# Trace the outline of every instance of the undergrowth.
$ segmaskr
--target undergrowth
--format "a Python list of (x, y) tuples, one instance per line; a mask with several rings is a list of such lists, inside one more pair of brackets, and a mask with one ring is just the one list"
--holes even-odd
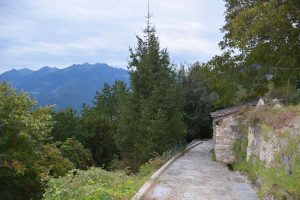
[(274, 129), (278, 129), (284, 127), (282, 126), (288, 125), (295, 116), (300, 115), (300, 105), (296, 106), (293, 106), (278, 108), (271, 106), (265, 106), (259, 107), (249, 112), (247, 122), (249, 126), (255, 126), (258, 124), (262, 124), (273, 127)]
[(149, 160), (148, 162), (140, 166), (138, 173), (133, 174), (127, 171), (108, 171), (98, 168), (93, 167), (87, 170), (73, 170), (63, 177), (51, 179), (48, 183), (46, 189), (43, 199), (48, 200), (58, 199), (61, 200), (79, 200), (83, 199), (88, 200), (124, 200), (131, 199), (134, 195), (145, 182), (148, 181), (152, 174), (168, 160), (176, 154), (186, 148), (186, 144), (183, 143), (176, 146), (162, 155)]
[(300, 199), (300, 168), (299, 155), (293, 158), (292, 165), (293, 166), (291, 175), (288, 175), (283, 164), (280, 162), (276, 162), (276, 166), (274, 166), (267, 168), (264, 162), (257, 160), (259, 159), (250, 158), (249, 161), (244, 161), (236, 163), (233, 166), (234, 170), (246, 172), (249, 179), (254, 182), (260, 179), (260, 185), (258, 195), (262, 198), (271, 194), (275, 199), (289, 199), (293, 200), (296, 199)]

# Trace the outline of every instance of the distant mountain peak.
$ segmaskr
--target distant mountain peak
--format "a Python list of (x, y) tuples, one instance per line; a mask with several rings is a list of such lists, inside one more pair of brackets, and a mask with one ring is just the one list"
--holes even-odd
[(97, 63), (93, 64), (87, 63), (84, 63), (80, 64), (74, 64), (69, 67), (63, 69), (66, 70), (68, 70), (66, 71), (73, 69), (85, 71), (95, 70), (102, 69), (117, 69), (117, 68), (107, 65), (109, 64), (101, 63)]
[(33, 70), (26, 68), (23, 68), (19, 69), (13, 69), (10, 71), (14, 71), (25, 72), (32, 72)]
[(45, 66), (43, 67), (36, 71), (36, 72), (40, 71), (41, 73), (41, 71), (46, 72), (52, 72), (60, 69), (57, 69), (59, 68), (53, 67)]
[(25, 75), (29, 74), (33, 72), (34, 72), (34, 71), (27, 68), (23, 68), (21, 69), (13, 69), (5, 72), (2, 74), (12, 74)]
[(45, 67), (40, 68), (40, 70), (47, 70), (52, 69), (54, 68), (47, 66), (43, 66)]
[(129, 75), (127, 70), (113, 67), (103, 63), (97, 63), (93, 64), (87, 63), (75, 64), (69, 67), (61, 69), (45, 66), (36, 71), (28, 69), (15, 70), (11, 70), (0, 75), (0, 82), (5, 80), (20, 91), (26, 91), (30, 96), (34, 98), (42, 105), (56, 104), (56, 109), (59, 110), (68, 107), (72, 107), (79, 111), (83, 103), (91, 104), (96, 91), (100, 91), (105, 83), (112, 85), (117, 80), (122, 80), (126, 83), (129, 83)]

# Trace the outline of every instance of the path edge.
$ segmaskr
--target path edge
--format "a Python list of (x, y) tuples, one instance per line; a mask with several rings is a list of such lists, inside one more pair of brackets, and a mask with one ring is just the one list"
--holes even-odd
[(185, 150), (179, 153), (172, 158), (160, 168), (152, 175), (146, 183), (142, 186), (131, 200), (142, 200), (146, 194), (152, 187), (159, 176), (175, 161), (186, 153), (193, 148), (198, 145), (204, 142), (201, 140), (193, 140), (187, 147)]

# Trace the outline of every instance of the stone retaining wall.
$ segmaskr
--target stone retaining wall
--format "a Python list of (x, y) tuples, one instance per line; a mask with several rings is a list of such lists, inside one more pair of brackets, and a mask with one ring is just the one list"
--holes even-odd
[[(300, 116), (294, 118), (294, 120), (287, 126), (277, 129), (272, 128), (265, 125), (261, 125), (254, 127), (248, 127), (248, 139), (247, 156), (247, 160), (249, 160), (250, 156), (254, 156), (260, 160), (265, 162), (266, 166), (270, 166), (274, 161), (277, 155), (281, 153), (281, 161), (285, 164), (287, 172), (289, 170), (290, 162), (293, 152), (288, 152), (284, 153), (284, 150), (288, 148), (290, 141), (297, 141), (300, 136)], [(298, 145), (298, 149), (300, 152), (300, 142)]]
[[(256, 157), (265, 162), (267, 166), (271, 164), (280, 151), (287, 147), (289, 140), (295, 139), (300, 136), (300, 116), (296, 116), (288, 125), (279, 129), (275, 129), (271, 127), (264, 125), (258, 125), (254, 127), (248, 127), (248, 139), (247, 158), (248, 161), (251, 155)], [(239, 126), (245, 126), (245, 122), (242, 118), (243, 111), (238, 112), (236, 111), (223, 116), (214, 118), (213, 121), (213, 135), (215, 156), (217, 161), (220, 161), (226, 164), (230, 164), (235, 162), (234, 145), (236, 141), (240, 134), (246, 134), (244, 133), (239, 133)], [(283, 160), (289, 160), (288, 156), (283, 158)], [(300, 143), (299, 148), (300, 150)]]

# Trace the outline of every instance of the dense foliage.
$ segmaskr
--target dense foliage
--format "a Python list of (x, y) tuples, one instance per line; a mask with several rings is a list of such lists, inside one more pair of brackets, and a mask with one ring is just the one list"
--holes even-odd
[(279, 91), (275, 96), (286, 100), (286, 103), (290, 102), (295, 103), (299, 102), (299, 91), (295, 90), (299, 87), (300, 71), (300, 57), (299, 59), (300, 51), (300, 3), (296, 0), (287, 1), (283, 0), (259, 1), (237, 0), (226, 0), (225, 24), (221, 30), (225, 34), (220, 46), (223, 51), (222, 55), (216, 56), (204, 65), (207, 70), (207, 78), (209, 78), (212, 89), (217, 93), (218, 99), (213, 103), (217, 107), (224, 107), (255, 99), (263, 95), (271, 90)]
[(300, 40), (299, 36), (300, 32), (300, 2), (297, 0), (291, 0), (287, 1), (283, 0), (257, 1), (239, 0), (226, 0), (226, 24), (222, 27), (225, 34), (224, 40), (221, 44), (222, 49), (238, 49), (244, 57), (249, 68), (252, 63), (252, 67), (259, 68), (260, 73), (272, 73), (273, 77), (273, 80), (279, 81), (280, 80), (285, 81), (288, 76), (294, 76), (296, 72), (299, 72), (300, 56)]
[(50, 177), (56, 177), (63, 176), (69, 171), (75, 168), (75, 165), (67, 158), (63, 156), (61, 151), (55, 146), (51, 144), (48, 144), (44, 146), (42, 161), (43, 165), (43, 167), (48, 170), (42, 174), (41, 175), (44, 180), (42, 181), (46, 181)]
[(154, 171), (160, 166), (164, 163), (164, 160), (159, 158), (154, 159), (156, 160), (152, 160), (140, 167), (139, 173), (129, 175), (123, 171), (115, 171), (111, 172), (103, 170), (100, 168), (91, 168), (85, 171), (83, 170), (73, 170), (67, 175), (63, 177), (57, 179), (53, 179), (48, 182), (46, 191), (43, 199), (47, 200), (58, 199), (64, 200), (73, 199), (97, 199), (106, 200), (116, 199), (121, 200), (130, 199), (137, 191), (149, 178)]
[(54, 199), (73, 199), (77, 200), (84, 199), (105, 199), (109, 200), (114, 199), (118, 199), (122, 200), (131, 199), (134, 195), (145, 182), (148, 181), (150, 176), (160, 167), (171, 158), (186, 148), (186, 143), (180, 144), (165, 152), (161, 155), (149, 160), (148, 162), (140, 166), (137, 173), (131, 173), (125, 169), (114, 171), (106, 171), (102, 169), (93, 167), (86, 170), (71, 170), (66, 176), (58, 178), (53, 178), (47, 183), (47, 187), (43, 199), (47, 200)]
[(51, 133), (52, 137), (54, 141), (58, 141), (62, 142), (66, 140), (67, 138), (74, 137), (76, 133), (76, 125), (78, 121), (76, 114), (76, 113), (73, 109), (69, 108), (65, 109), (60, 111), (61, 112), (56, 112), (53, 114), (53, 118), (55, 122), (54, 127)]
[(212, 90), (212, 86), (207, 75), (207, 69), (204, 64), (196, 63), (190, 67), (188, 72), (183, 78), (182, 82), (185, 93), (185, 105), (184, 109), (185, 113), (184, 117), (184, 121), (187, 125), (187, 135), (186, 137), (189, 142), (196, 138), (210, 138), (212, 135), (212, 120), (210, 116), (210, 112), (212, 112), (214, 108), (214, 103), (217, 99), (217, 93)]
[(184, 138), (185, 132), (185, 127), (182, 121), (183, 111), (183, 93), (177, 81), (176, 74), (170, 62), (168, 53), (166, 49), (161, 49), (159, 43), (155, 28), (149, 25), (149, 21), (144, 31), (144, 37), (137, 36), (138, 43), (136, 48), (130, 48), (130, 56), (129, 65), (131, 84), (131, 91), (123, 96), (121, 101), (119, 101), (120, 105), (116, 134), (114, 138), (123, 159), (134, 168), (138, 166), (149, 159), (153, 153), (161, 153), (174, 145)]
[[(44, 173), (50, 170), (48, 163), (44, 162), (47, 154), (52, 158), (52, 165), (55, 165), (62, 161), (60, 155), (49, 155), (52, 150), (43, 146), (49, 138), (49, 134), (53, 125), (50, 107), (42, 108), (35, 107), (35, 102), (23, 93), (18, 93), (7, 84), (5, 82), (0, 84), (0, 167), (0, 199), (22, 199), (39, 198), (43, 192), (41, 182)], [(66, 166), (62, 166), (62, 168), (68, 167), (67, 164)]]
[(79, 141), (74, 138), (68, 138), (60, 147), (59, 149), (64, 157), (68, 159), (74, 164), (76, 168), (81, 169), (87, 169), (88, 167), (93, 165), (93, 161), (91, 153), (86, 149), (83, 146)]

